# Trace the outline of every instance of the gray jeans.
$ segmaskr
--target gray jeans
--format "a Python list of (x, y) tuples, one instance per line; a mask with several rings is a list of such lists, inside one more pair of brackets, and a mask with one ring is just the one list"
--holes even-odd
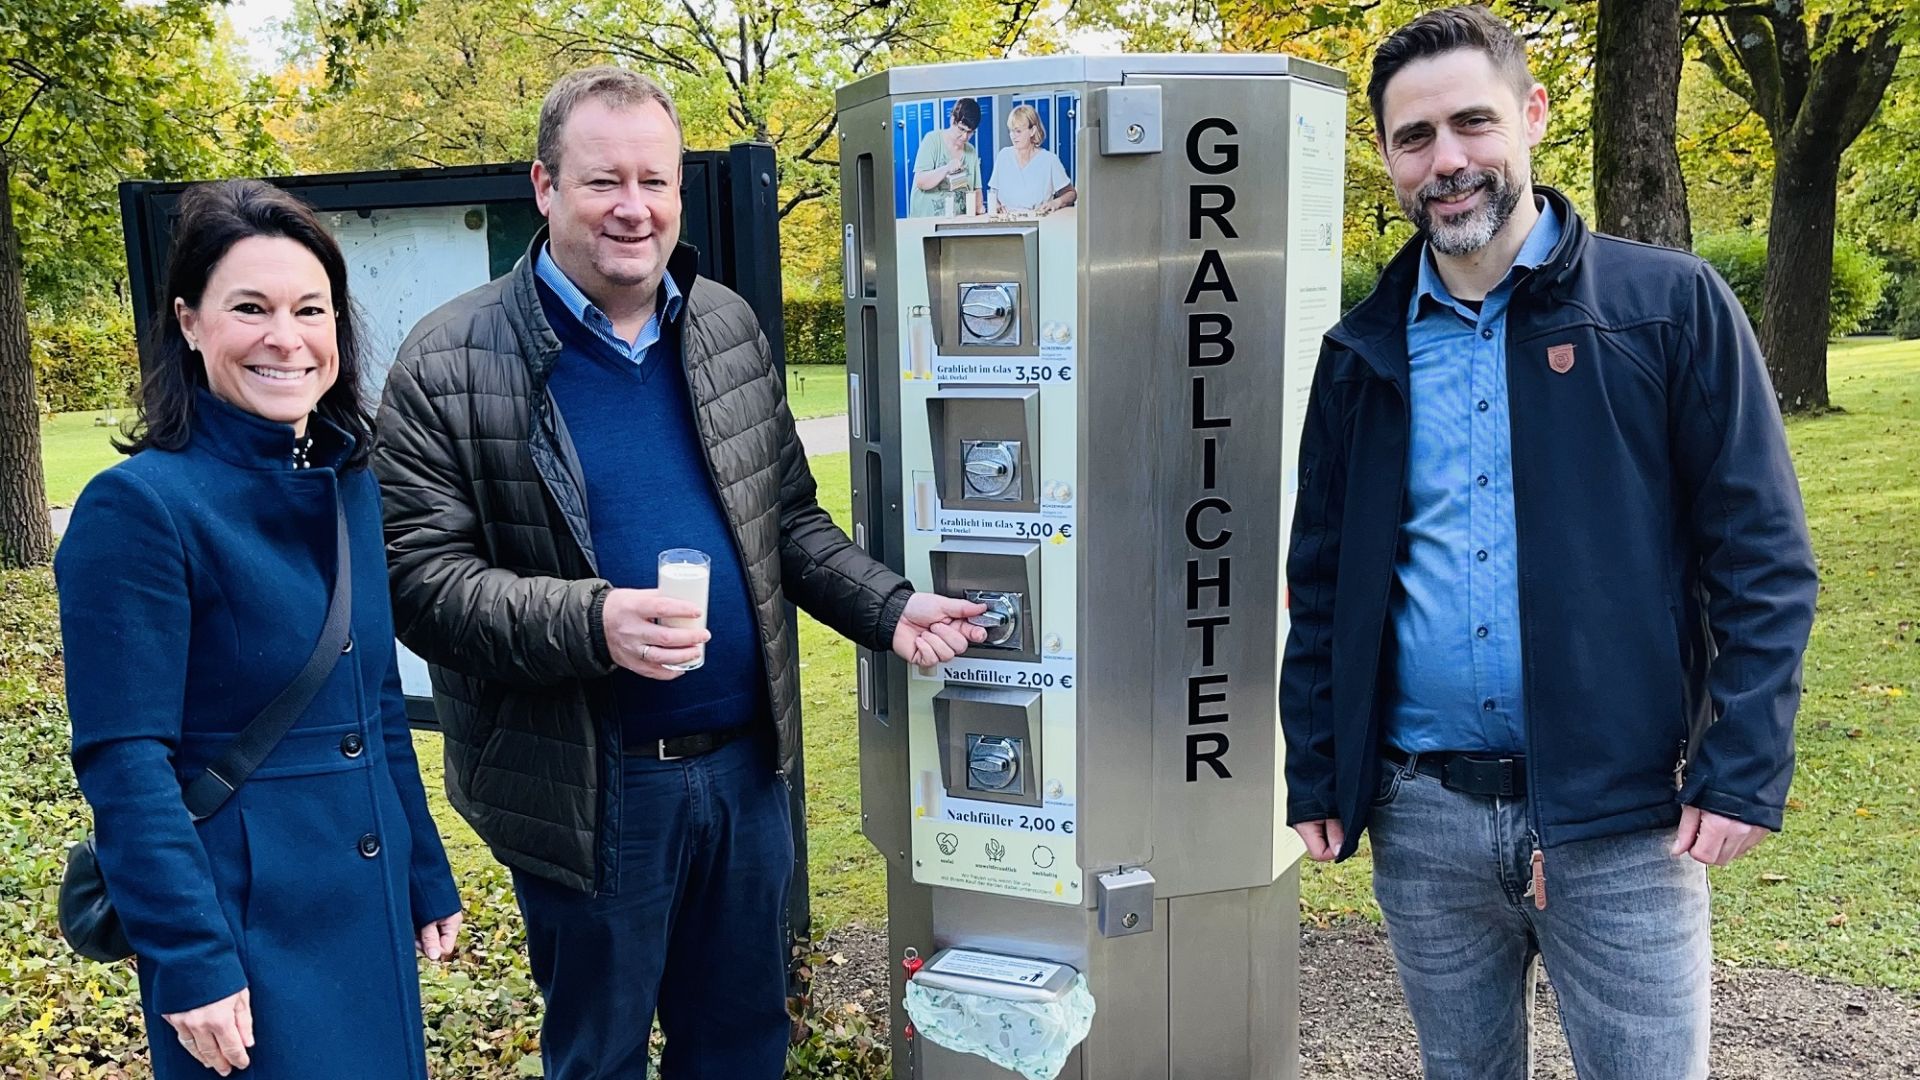
[(1708, 1073), (1711, 955), (1708, 887), (1704, 867), (1687, 857), (1668, 856), (1673, 830), (1653, 830), (1557, 846), (1545, 853), (1548, 908), (1537, 911), (1530, 893), (1532, 847), (1524, 800), (1474, 796), (1448, 790), (1435, 778), (1384, 763), (1370, 827), (1376, 897), (1383, 911), (1402, 986), (1417, 1030), (1426, 1080), (1524, 1080), (1531, 1072), (1530, 1022), (1534, 963), (1543, 959), (1560, 999), (1561, 1017), (1578, 1075), (1585, 1080), (1704, 1080)]

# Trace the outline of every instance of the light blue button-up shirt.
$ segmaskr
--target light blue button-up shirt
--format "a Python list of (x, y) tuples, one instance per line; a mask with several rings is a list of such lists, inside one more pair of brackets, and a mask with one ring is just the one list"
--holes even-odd
[(664, 323), (676, 320), (684, 303), (683, 297), (670, 275), (662, 275), (663, 299), (632, 341), (621, 338), (612, 322), (566, 275), (550, 257), (548, 246), (543, 243), (535, 267), (537, 278), (549, 287), (575, 318), (637, 366), (644, 364), (653, 346), (659, 341)]
[(1563, 231), (1551, 207), (1541, 201), (1542, 212), (1508, 274), (1476, 311), (1452, 297), (1426, 252), (1408, 315), (1411, 417), (1406, 515), (1390, 616), (1397, 646), (1395, 692), (1386, 716), (1386, 741), (1405, 752), (1464, 751), (1519, 753), (1525, 750), (1525, 716), (1506, 360), (1506, 318), (1515, 287), (1528, 271), (1549, 259)]

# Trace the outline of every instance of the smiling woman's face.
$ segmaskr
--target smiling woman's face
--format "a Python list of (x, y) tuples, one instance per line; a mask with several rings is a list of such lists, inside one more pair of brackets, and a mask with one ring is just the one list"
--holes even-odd
[(1011, 144), (1017, 148), (1024, 149), (1036, 148), (1040, 141), (1037, 130), (1023, 115), (1015, 115), (1009, 119), (1008, 130)]
[(253, 236), (236, 243), (213, 268), (197, 309), (176, 298), (175, 313), (186, 341), (201, 354), (210, 390), (225, 402), (264, 418), (292, 425), (303, 435), (307, 418), (339, 375), (336, 321), (331, 284), (321, 261), (297, 241), (283, 237)]

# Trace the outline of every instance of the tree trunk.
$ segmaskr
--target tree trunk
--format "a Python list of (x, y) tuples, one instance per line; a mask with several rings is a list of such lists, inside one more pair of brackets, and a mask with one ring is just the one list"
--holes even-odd
[(1827, 371), (1839, 153), (1833, 146), (1801, 147), (1790, 141), (1777, 147), (1759, 340), (1782, 412), (1821, 411), (1829, 406)]
[(1596, 225), (1599, 230), (1639, 241), (1686, 250), (1691, 248), (1690, 214), (1676, 143), (1677, 109), (1682, 62), (1680, 0), (1599, 0), (1593, 119)]
[(20, 245), (10, 200), (10, 160), (0, 151), (0, 570), (40, 564), (51, 556), (53, 545), (41, 454), (40, 423), (29, 344)]

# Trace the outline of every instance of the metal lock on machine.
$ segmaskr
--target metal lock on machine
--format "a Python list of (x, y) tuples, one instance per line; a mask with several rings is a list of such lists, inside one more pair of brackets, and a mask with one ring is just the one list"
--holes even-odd
[(1021, 339), (1019, 306), (1021, 284), (1013, 281), (995, 282), (962, 282), (958, 284), (958, 303), (960, 343), (964, 346), (1016, 347)]
[(1017, 502), (1023, 499), (1019, 471), (1021, 443), (1016, 440), (962, 440), (962, 472), (965, 497), (1007, 502)]
[(968, 620), (971, 624), (983, 627), (987, 632), (986, 639), (981, 644), (986, 647), (1019, 649), (1021, 645), (1021, 623), (1024, 605), (1024, 596), (1017, 592), (967, 589), (964, 594), (968, 601), (987, 605), (987, 611)]
[(967, 783), (968, 790), (992, 792), (1019, 792), (1021, 788), (1020, 765), (1023, 740), (1017, 737), (968, 734)]

